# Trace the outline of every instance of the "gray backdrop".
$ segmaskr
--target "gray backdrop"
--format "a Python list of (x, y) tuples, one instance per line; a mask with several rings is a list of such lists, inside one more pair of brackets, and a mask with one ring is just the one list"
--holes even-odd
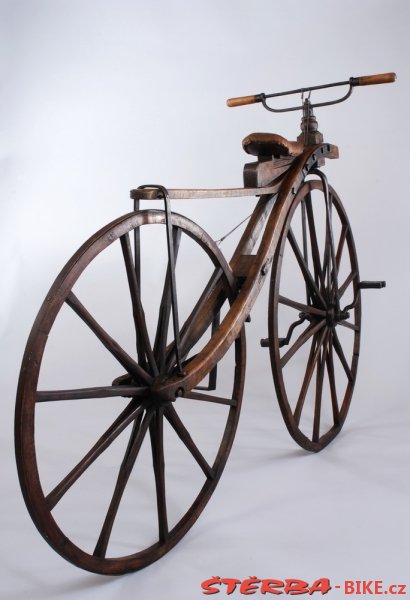
[[(212, 576), (316, 579), (327, 576), (335, 586), (347, 579), (382, 579), (387, 583), (409, 583), (408, 510), (409, 475), (408, 340), (408, 252), (409, 212), (406, 181), (409, 131), (408, 121), (410, 8), (407, 0), (286, 1), (270, 0), (151, 1), (113, 0), (1, 0), (2, 139), (1, 144), (1, 261), (2, 286), (0, 315), (2, 372), (1, 462), (1, 586), (3, 598), (163, 598), (185, 600), (202, 597), (200, 582)], [(36, 532), (24, 506), (15, 471), (12, 434), (15, 389), (23, 350), (33, 319), (55, 275), (78, 246), (100, 226), (130, 209), (129, 188), (153, 181), (172, 187), (240, 187), (244, 160), (240, 139), (252, 131), (276, 131), (292, 139), (298, 133), (299, 115), (272, 116), (257, 106), (228, 111), (224, 100), (230, 96), (273, 91), (387, 71), (397, 71), (397, 84), (359, 89), (348, 103), (319, 112), (319, 124), (328, 141), (339, 144), (341, 159), (328, 165), (327, 172), (346, 205), (356, 234), (362, 277), (387, 280), (387, 289), (364, 296), (364, 332), (358, 380), (351, 412), (338, 440), (319, 455), (305, 455), (288, 436), (275, 403), (267, 354), (257, 341), (266, 335), (266, 293), (258, 300), (248, 332), (248, 368), (243, 411), (231, 457), (214, 497), (194, 528), (170, 554), (142, 572), (115, 580), (80, 571), (56, 555)], [(225, 233), (246, 209), (215, 201), (177, 205), (216, 237)]]

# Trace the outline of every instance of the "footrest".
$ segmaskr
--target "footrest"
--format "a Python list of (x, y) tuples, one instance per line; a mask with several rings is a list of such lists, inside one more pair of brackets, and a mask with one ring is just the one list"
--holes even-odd
[[(269, 338), (262, 338), (260, 341), (261, 348), (262, 347), (268, 347), (270, 346), (270, 342)], [(286, 338), (279, 338), (279, 347), (282, 347), (287, 344)]]
[(361, 281), (359, 284), (359, 288), (362, 289), (380, 289), (386, 287), (386, 282), (384, 281)]

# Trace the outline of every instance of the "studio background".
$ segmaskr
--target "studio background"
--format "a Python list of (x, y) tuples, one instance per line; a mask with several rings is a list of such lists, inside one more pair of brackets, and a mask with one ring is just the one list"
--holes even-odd
[[(408, 387), (408, 254), (409, 216), (407, 187), (410, 7), (406, 0), (286, 1), (155, 1), (1, 0), (1, 261), (2, 287), (0, 312), (2, 377), (1, 455), (1, 595), (5, 598), (164, 598), (185, 600), (203, 597), (199, 584), (213, 575), (243, 579), (249, 576), (313, 580), (324, 576), (341, 585), (345, 579), (382, 579), (387, 583), (410, 583), (408, 574), (409, 424)], [(132, 209), (127, 190), (152, 181), (171, 187), (234, 187), (242, 184), (242, 165), (249, 160), (241, 149), (241, 139), (252, 131), (275, 131), (293, 140), (299, 131), (299, 115), (272, 116), (259, 106), (226, 109), (226, 97), (287, 89), (396, 70), (399, 80), (393, 85), (358, 88), (347, 103), (317, 112), (321, 132), (340, 148), (340, 159), (326, 165), (327, 175), (345, 203), (355, 234), (362, 278), (387, 280), (387, 289), (363, 295), (363, 334), (358, 379), (346, 426), (336, 441), (317, 456), (302, 453), (287, 434), (276, 403), (267, 352), (259, 347), (259, 339), (266, 336), (266, 292), (257, 300), (247, 332), (248, 361), (243, 410), (231, 456), (215, 494), (195, 526), (170, 554), (141, 572), (121, 578), (106, 578), (80, 571), (55, 554), (36, 531), (25, 508), (17, 480), (13, 446), (13, 416), (16, 385), (25, 343), (35, 315), (56, 274), (81, 243), (103, 224)], [(194, 202), (177, 206), (218, 239), (237, 221), (232, 202)]]

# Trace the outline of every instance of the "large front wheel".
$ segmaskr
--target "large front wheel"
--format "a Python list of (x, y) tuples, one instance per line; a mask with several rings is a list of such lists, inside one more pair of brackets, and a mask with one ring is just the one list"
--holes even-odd
[[(169, 396), (157, 391), (203, 349), (218, 324), (218, 316), (228, 309), (236, 291), (232, 272), (214, 242), (194, 222), (174, 213), (171, 218), (173, 251), (176, 261), (176, 283), (180, 328), (178, 332), (180, 355), (177, 361), (171, 305), (171, 273), (166, 250), (165, 217), (163, 211), (149, 210), (125, 215), (102, 229), (83, 245), (60, 273), (46, 298), (34, 324), (22, 363), (16, 407), (16, 453), (20, 480), (26, 504), (39, 531), (57, 552), (79, 567), (99, 573), (118, 574), (142, 568), (168, 552), (193, 525), (212, 494), (224, 468), (237, 427), (244, 382), (245, 350), (243, 331), (221, 362), (207, 376), (200, 390), (180, 389), (185, 397)], [(217, 284), (219, 292), (211, 296)]]
[(359, 270), (352, 231), (346, 213), (336, 192), (326, 184), (326, 179), (310, 179), (302, 185), (293, 202), (281, 234), (281, 240), (272, 265), (269, 311), (269, 339), (272, 370), (280, 408), (288, 430), (297, 443), (307, 450), (318, 451), (327, 445), (339, 432), (345, 420), (350, 404), (356, 378), (359, 353), (361, 318)]

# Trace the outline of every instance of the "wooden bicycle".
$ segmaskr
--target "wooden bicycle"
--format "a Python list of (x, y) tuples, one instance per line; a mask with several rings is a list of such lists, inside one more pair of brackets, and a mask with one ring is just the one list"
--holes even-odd
[[(361, 289), (383, 287), (385, 282), (361, 282), (352, 229), (340, 199), (320, 169), (327, 159), (338, 158), (337, 146), (324, 142), (312, 108), (344, 101), (356, 86), (394, 82), (396, 74), (390, 73), (267, 95), (261, 94), (228, 100), (229, 107), (261, 102), (269, 111), (303, 110), (300, 136), (293, 142), (275, 134), (254, 133), (243, 139), (244, 150), (257, 158), (244, 166), (244, 188), (207, 190), (171, 189), (152, 184), (131, 191), (135, 210), (100, 229), (74, 254), (52, 285), (33, 325), (22, 363), (17, 398), (15, 429), (19, 479), (29, 512), (41, 534), (58, 553), (79, 567), (98, 573), (118, 574), (143, 568), (169, 551), (189, 530), (209, 500), (225, 467), (238, 423), (245, 377), (245, 325), (257, 297), (270, 272), (268, 337), (260, 342), (268, 348), (277, 398), (289, 433), (304, 449), (315, 452), (325, 447), (340, 431), (348, 411), (357, 375), (361, 328)], [(258, 199), (229, 264), (215, 241), (193, 221), (170, 210), (171, 199), (237, 198), (248, 196)], [(329, 102), (311, 103), (312, 90), (347, 85), (345, 96)], [(302, 93), (302, 104), (279, 110), (268, 105), (269, 98)], [(163, 200), (165, 209), (140, 209), (140, 201)]]

